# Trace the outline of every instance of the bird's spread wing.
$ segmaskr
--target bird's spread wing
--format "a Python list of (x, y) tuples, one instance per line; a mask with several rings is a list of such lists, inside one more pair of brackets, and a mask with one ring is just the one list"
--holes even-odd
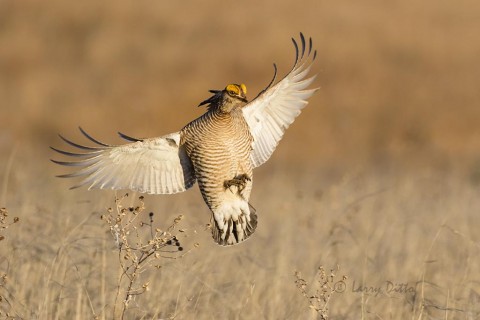
[(249, 126), (254, 139), (253, 149), (251, 155), (252, 163), (254, 167), (258, 167), (269, 159), (282, 137), (285, 131), (307, 104), (307, 99), (312, 96), (317, 89), (305, 89), (314, 81), (315, 76), (307, 78), (309, 72), (312, 64), (316, 56), (316, 51), (312, 52), (312, 41), (310, 37), (307, 48), (307, 46), (304, 36), (300, 33), (301, 41), (301, 47), (300, 51), (296, 41), (292, 38), (296, 51), (296, 57), (294, 65), (290, 72), (280, 81), (275, 84), (276, 68), (274, 63), (275, 74), (270, 84), (252, 101), (242, 109), (244, 117)]
[(78, 161), (68, 162), (52, 160), (56, 164), (80, 168), (72, 173), (59, 176), (60, 177), (82, 177), (81, 182), (73, 187), (88, 186), (88, 188), (113, 189), (128, 189), (151, 194), (171, 194), (185, 191), (195, 183), (195, 176), (192, 164), (184, 149), (180, 144), (180, 136), (178, 132), (161, 137), (148, 139), (135, 139), (120, 133), (121, 137), (131, 142), (127, 144), (118, 146), (105, 144), (93, 138), (80, 128), (81, 132), (92, 142), (97, 146), (93, 147), (80, 145), (59, 136), (68, 144), (82, 151), (81, 153), (74, 153), (53, 148), (52, 149), (64, 155), (79, 159)]

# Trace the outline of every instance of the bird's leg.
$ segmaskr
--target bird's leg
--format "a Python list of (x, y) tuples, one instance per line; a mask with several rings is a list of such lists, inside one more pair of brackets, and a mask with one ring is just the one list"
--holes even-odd
[(248, 181), (251, 181), (251, 178), (246, 174), (239, 174), (232, 179), (230, 180), (225, 180), (224, 183), (224, 187), (225, 189), (229, 189), (233, 186), (235, 186), (238, 188), (238, 192), (240, 192), (244, 190)]

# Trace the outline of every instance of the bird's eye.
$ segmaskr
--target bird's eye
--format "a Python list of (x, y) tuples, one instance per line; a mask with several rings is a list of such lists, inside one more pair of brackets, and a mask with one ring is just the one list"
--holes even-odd
[(231, 90), (227, 92), (229, 93), (229, 94), (233, 96), (236, 95), (235, 91)]

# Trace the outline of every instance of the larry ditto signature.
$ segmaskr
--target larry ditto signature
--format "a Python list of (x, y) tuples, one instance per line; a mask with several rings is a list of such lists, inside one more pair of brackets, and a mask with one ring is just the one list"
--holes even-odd
[[(383, 284), (374, 286), (363, 284), (365, 283), (357, 283), (354, 279), (351, 286), (351, 292), (371, 295), (376, 297), (379, 295), (405, 294), (416, 293), (415, 287), (408, 283), (398, 283), (391, 281), (386, 280)], [(340, 293), (344, 293), (347, 289), (347, 284), (343, 281), (339, 281), (334, 284), (334, 288), (335, 292)]]

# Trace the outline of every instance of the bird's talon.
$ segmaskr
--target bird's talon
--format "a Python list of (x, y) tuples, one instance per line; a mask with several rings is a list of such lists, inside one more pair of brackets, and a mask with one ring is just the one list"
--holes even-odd
[(232, 186), (236, 186), (237, 187), (239, 192), (243, 191), (246, 186), (247, 181), (251, 181), (251, 178), (246, 174), (240, 174), (233, 178), (234, 179), (224, 181), (224, 188), (232, 190), (231, 189)]

